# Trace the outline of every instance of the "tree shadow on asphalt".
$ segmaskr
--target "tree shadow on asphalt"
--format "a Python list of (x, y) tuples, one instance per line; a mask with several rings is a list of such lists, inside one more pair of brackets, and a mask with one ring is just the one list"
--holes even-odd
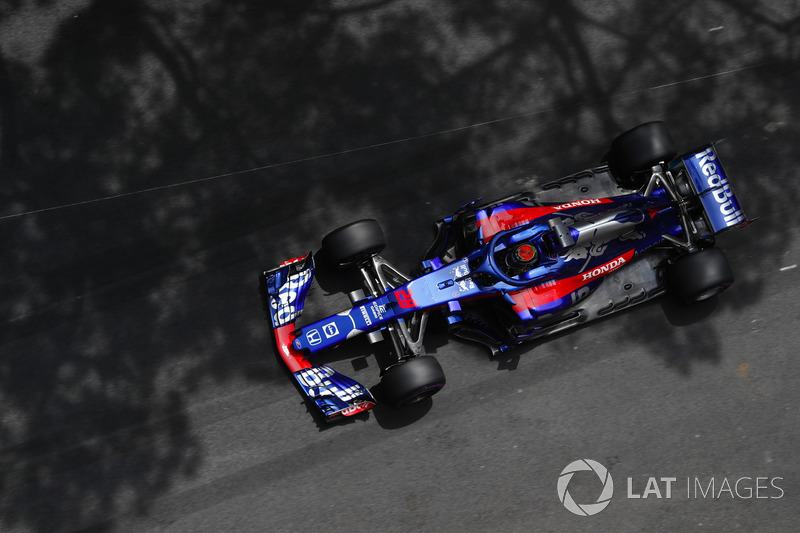
[[(113, 523), (114, 516), (134, 510), (142, 512), (176, 483), (202, 469), (204, 453), (188, 408), (205, 387), (238, 379), (271, 348), (250, 273), (314, 249), (324, 233), (355, 218), (376, 217), (387, 231), (387, 258), (409, 271), (427, 245), (430, 221), (479, 196), (494, 197), (595, 164), (612, 136), (641, 121), (664, 117), (686, 147), (723, 135), (729, 138), (730, 151), (722, 153), (746, 210), (763, 217), (756, 239), (743, 236), (729, 248), (733, 264), (744, 266), (736, 296), (743, 309), (762, 298), (761, 272), (777, 267), (787, 245), (781, 235), (781, 220), (796, 210), (799, 188), (775, 178), (793, 173), (797, 138), (795, 45), (797, 19), (783, 20), (767, 6), (729, 0), (722, 24), (732, 31), (709, 34), (703, 5), (645, 2), (602, 10), (575, 1), (525, 2), (476, 1), (421, 4), (396, 0), (367, 1), (344, 7), (335, 2), (212, 0), (165, 7), (143, 0), (77, 2), (67, 17), (46, 0), (29, 3), (0, 0), (4, 38), (0, 54), (0, 225), (3, 309), (0, 395), (5, 409), (0, 424), (0, 510), (3, 527), (50, 531)], [(718, 356), (717, 331), (705, 327), (703, 335), (641, 322), (636, 313), (619, 314), (621, 340), (633, 337), (652, 354), (670, 354), (691, 345), (691, 353), (676, 366), (687, 373), (696, 358)], [(42, 53), (24, 53), (33, 21), (51, 21), (53, 34), (41, 36)], [(735, 79), (719, 76), (661, 89), (655, 87), (740, 68), (751, 69)], [(286, 379), (277, 361), (264, 374), (265, 381)], [(749, 43), (724, 40), (738, 28), (750, 35)], [(335, 306), (315, 296), (320, 314)]]

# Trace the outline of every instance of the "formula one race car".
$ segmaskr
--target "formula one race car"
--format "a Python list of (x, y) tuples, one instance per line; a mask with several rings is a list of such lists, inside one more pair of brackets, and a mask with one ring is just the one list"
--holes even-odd
[(544, 185), (534, 192), (522, 192), (488, 204), (471, 203), (436, 222), (437, 236), (423, 258), (418, 276), (405, 276), (379, 255), (385, 244), (381, 229), (375, 219), (358, 220), (324, 236), (321, 249), (340, 267), (358, 269), (363, 279), (363, 287), (348, 294), (353, 305), (337, 314), (301, 327), (296, 324), (313, 277), (314, 263), (311, 253), (285, 262), (264, 274), (267, 305), (279, 353), (305, 394), (329, 420), (370, 409), (377, 402), (366, 387), (325, 365), (313, 366), (308, 357), (363, 333), (372, 342), (388, 342), (393, 356), (381, 373), (382, 397), (401, 407), (434, 395), (446, 384), (442, 368), (433, 356), (423, 354), (423, 339), (430, 312), (443, 312), (451, 334), (484, 344), (496, 355), (526, 341), (543, 337), (651, 299), (669, 290), (686, 303), (707, 299), (730, 286), (734, 278), (724, 253), (714, 246), (716, 234), (748, 222), (711, 143), (677, 157), (672, 138), (663, 123), (650, 121), (615, 138), (602, 165)]

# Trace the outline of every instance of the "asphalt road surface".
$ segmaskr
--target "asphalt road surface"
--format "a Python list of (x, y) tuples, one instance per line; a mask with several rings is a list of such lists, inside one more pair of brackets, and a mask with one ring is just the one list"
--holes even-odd
[[(635, 2), (523, 1), (296, 1), (4, 0), (0, 2), (0, 478), (0, 531), (81, 531), (797, 531), (800, 526), (800, 359), (800, 267), (800, 97), (800, 4), (795, 1)], [(479, 197), (496, 198), (597, 164), (613, 135), (653, 118), (665, 120), (682, 150), (714, 139), (738, 195), (755, 224), (720, 237), (738, 279), (730, 289), (705, 305), (686, 310), (663, 298), (493, 359), (481, 347), (447, 339), (440, 326), (425, 341), (446, 371), (448, 384), (434, 399), (402, 411), (383, 406), (345, 423), (328, 426), (314, 417), (274, 352), (257, 276), (282, 260), (319, 249), (321, 235), (351, 220), (370, 216), (382, 222), (388, 241), (385, 257), (406, 271), (414, 267), (433, 235), (432, 221)], [(584, 458), (603, 464), (613, 480), (613, 498), (599, 514), (578, 517), (561, 504), (556, 484), (566, 466)], [(379, 382), (374, 346), (357, 340), (319, 359), (370, 387)], [(310, 295), (308, 318), (341, 310), (349, 282), (327, 277)], [(604, 484), (589, 470), (575, 473), (568, 490), (576, 503), (594, 503)]]

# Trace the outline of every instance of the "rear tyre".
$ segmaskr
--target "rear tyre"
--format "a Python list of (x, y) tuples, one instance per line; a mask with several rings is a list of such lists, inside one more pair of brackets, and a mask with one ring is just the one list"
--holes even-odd
[(340, 267), (344, 267), (366, 261), (381, 252), (385, 246), (385, 240), (381, 227), (375, 219), (362, 219), (336, 229), (325, 236), (322, 241), (322, 248), (333, 263)]
[(691, 253), (681, 257), (667, 268), (667, 278), (672, 292), (682, 301), (689, 304), (705, 300), (723, 291), (733, 283), (734, 277), (732, 270), (722, 250), (718, 248), (709, 248), (697, 252)]
[(619, 185), (628, 188), (637, 189), (643, 186), (650, 176), (651, 168), (661, 162), (669, 163), (677, 154), (673, 140), (665, 124), (659, 120), (642, 124), (621, 134), (612, 141), (610, 150), (606, 157), (610, 168)]
[(438, 392), (446, 383), (445, 375), (438, 361), (431, 355), (422, 355), (391, 367), (384, 373), (381, 379), (381, 387), (386, 398), (389, 402), (399, 407), (404, 407), (421, 401)]

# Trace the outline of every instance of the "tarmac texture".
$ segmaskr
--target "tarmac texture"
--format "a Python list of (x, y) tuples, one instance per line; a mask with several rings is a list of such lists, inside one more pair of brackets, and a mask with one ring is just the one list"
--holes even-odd
[[(786, 0), (638, 1), (199, 0), (192, 2), (144, 0), (0, 0), (0, 531), (63, 531), (797, 531), (800, 526), (800, 327), (800, 217), (800, 98), (800, 2)], [(327, 425), (311, 414), (274, 350), (259, 288), (260, 271), (319, 247), (323, 234), (357, 218), (377, 218), (387, 234), (386, 259), (410, 272), (433, 237), (432, 222), (474, 199), (501, 197), (597, 164), (616, 134), (647, 120), (665, 120), (681, 150), (719, 139), (720, 157), (753, 224), (718, 238), (736, 273), (736, 284), (716, 298), (689, 310), (662, 298), (492, 359), (484, 348), (447, 338), (435, 323), (425, 349), (439, 358), (449, 383), (431, 400), (404, 410), (383, 406), (341, 424)], [(614, 484), (611, 503), (595, 516), (576, 516), (563, 506), (556, 486), (567, 465), (586, 458), (605, 466)], [(318, 359), (372, 388), (379, 380), (374, 354), (385, 347), (356, 340)], [(309, 320), (342, 310), (353, 279), (322, 275), (306, 306)], [(592, 504), (603, 489), (598, 475), (584, 469), (568, 483), (573, 501)]]

